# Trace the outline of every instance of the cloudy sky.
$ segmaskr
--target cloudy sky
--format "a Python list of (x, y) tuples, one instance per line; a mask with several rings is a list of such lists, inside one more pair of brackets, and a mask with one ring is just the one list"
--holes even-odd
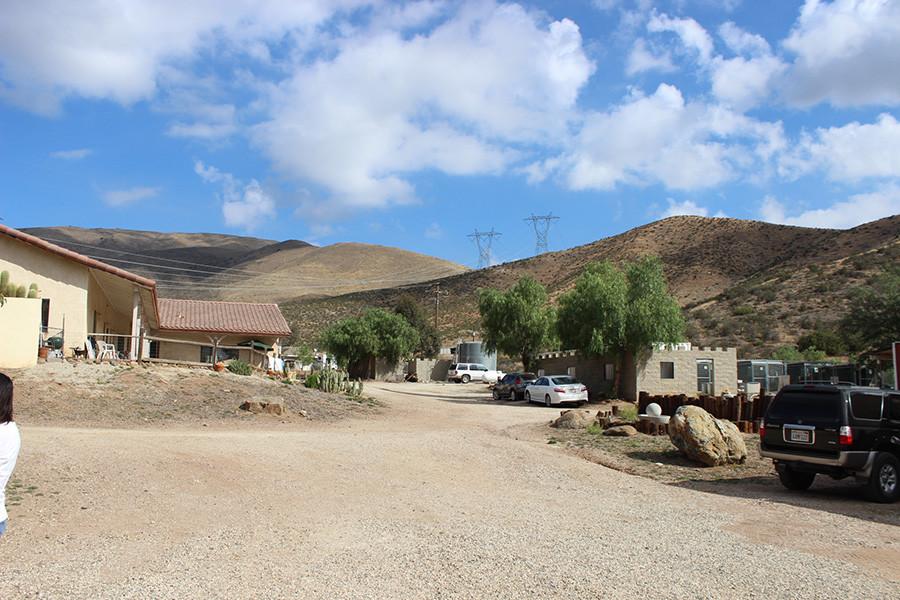
[(801, 225), (844, 228), (900, 212), (900, 0), (546, 0), (542, 2), (323, 0), (297, 2), (258, 0), (5, 0), (0, 10), (0, 218), (10, 226), (69, 225), (235, 233), (319, 242), (360, 241), (393, 245), (473, 264), (478, 257), (467, 233), (493, 228), (504, 234), (495, 243), (495, 260), (506, 261), (533, 253), (534, 236), (524, 218), (532, 214), (558, 214), (550, 235), (551, 250), (574, 246), (673, 214), (719, 215)]

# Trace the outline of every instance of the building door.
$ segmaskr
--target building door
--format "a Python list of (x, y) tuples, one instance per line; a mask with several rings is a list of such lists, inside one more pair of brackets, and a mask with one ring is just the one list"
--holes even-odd
[(714, 389), (714, 367), (712, 359), (697, 359), (697, 389), (699, 393), (707, 395), (713, 395)]

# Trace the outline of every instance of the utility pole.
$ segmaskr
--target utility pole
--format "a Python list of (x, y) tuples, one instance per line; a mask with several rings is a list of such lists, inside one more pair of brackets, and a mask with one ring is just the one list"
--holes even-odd
[(466, 236), (474, 240), (479, 252), (479, 268), (484, 268), (490, 266), (492, 255), (491, 251), (493, 240), (501, 236), (501, 233), (495, 232), (493, 228), (488, 232), (479, 232), (476, 227), (475, 233)]
[(439, 327), (439, 320), (440, 302), (441, 296), (448, 296), (449, 292), (441, 290), (440, 283), (437, 283), (434, 291), (435, 297), (435, 308), (434, 325), (436, 331)]
[(553, 221), (559, 220), (560, 217), (550, 214), (544, 215), (536, 215), (532, 214), (530, 217), (523, 219), (527, 222), (531, 222), (536, 236), (536, 245), (535, 254), (541, 254), (548, 251), (548, 235), (550, 226)]

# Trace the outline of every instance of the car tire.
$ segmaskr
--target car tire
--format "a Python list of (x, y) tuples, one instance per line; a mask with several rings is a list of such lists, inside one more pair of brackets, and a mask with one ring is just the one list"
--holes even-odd
[(462, 382), (461, 383), (465, 384), (469, 383), (470, 379), (471, 379), (469, 375), (463, 375), (460, 380)]
[(548, 407), (552, 407), (552, 403), (551, 398), (549, 394), (545, 395), (545, 406)]
[(778, 476), (783, 486), (788, 489), (794, 491), (803, 491), (808, 489), (812, 484), (815, 478), (816, 474), (811, 472), (798, 471), (786, 466), (778, 470)]
[(524, 394), (518, 392), (514, 392), (513, 391), (512, 396), (515, 401), (520, 401), (524, 400)]
[(900, 499), (900, 460), (894, 455), (888, 452), (880, 452), (876, 454), (871, 473), (866, 489), (867, 495), (870, 500), (881, 503), (892, 503)]
[(532, 401), (532, 400), (530, 392), (526, 391), (525, 394), (525, 400), (528, 402), (526, 403), (531, 403)]

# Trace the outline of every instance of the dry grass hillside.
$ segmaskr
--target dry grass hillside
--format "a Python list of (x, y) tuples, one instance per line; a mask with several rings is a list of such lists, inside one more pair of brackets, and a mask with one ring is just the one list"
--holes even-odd
[(157, 280), (161, 296), (168, 297), (277, 302), (305, 296), (323, 297), (358, 291), (413, 283), (466, 272), (465, 267), (448, 261), (400, 249), (368, 244), (340, 243), (320, 248), (295, 239), (282, 242), (249, 237), (196, 233), (166, 233), (113, 229), (86, 229), (71, 227), (28, 228), (28, 232), (76, 251)]
[[(646, 255), (658, 255), (664, 263), (671, 290), (687, 310), (691, 338), (695, 343), (738, 346), (744, 354), (763, 353), (792, 341), (818, 324), (836, 321), (843, 313), (849, 290), (864, 283), (888, 263), (900, 261), (900, 215), (846, 230), (811, 229), (724, 218), (673, 217), (586, 245), (441, 279), (441, 289), (450, 293), (441, 300), (440, 330), (449, 340), (479, 329), (476, 294), (483, 287), (507, 288), (524, 275), (531, 275), (547, 286), (553, 298), (570, 288), (588, 263), (605, 259), (620, 261)], [(392, 307), (401, 294), (411, 294), (426, 306), (433, 306), (435, 280), (399, 288), (374, 290), (325, 299), (300, 300), (281, 305), (301, 340), (313, 344), (321, 330), (336, 319), (359, 312), (370, 306)]]

